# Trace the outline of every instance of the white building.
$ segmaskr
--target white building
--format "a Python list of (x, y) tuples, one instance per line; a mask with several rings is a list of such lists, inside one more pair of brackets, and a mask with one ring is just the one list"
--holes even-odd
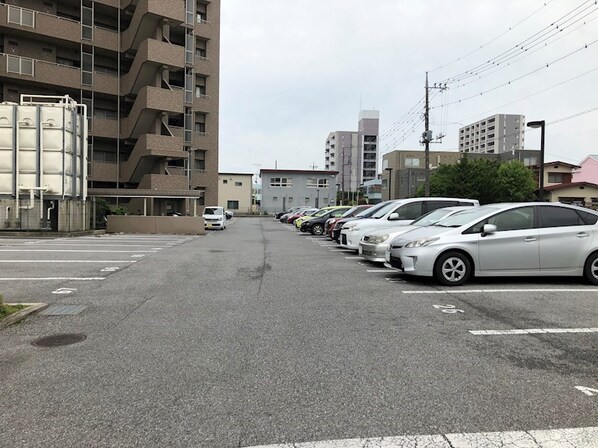
[(459, 151), (467, 153), (494, 153), (498, 154), (515, 150), (524, 149), (525, 116), (521, 115), (501, 114), (497, 114), (458, 129), (459, 131)]

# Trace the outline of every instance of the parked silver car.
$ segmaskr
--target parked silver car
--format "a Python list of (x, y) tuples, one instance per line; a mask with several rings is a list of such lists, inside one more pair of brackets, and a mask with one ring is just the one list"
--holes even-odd
[(419, 218), (413, 221), (411, 225), (403, 226), (391, 226), (369, 232), (364, 235), (359, 244), (359, 254), (365, 259), (374, 262), (385, 263), (385, 254), (391, 242), (398, 236), (419, 228), (423, 226), (430, 226), (453, 214), (461, 211), (475, 204), (466, 206), (448, 207), (434, 210)]
[(385, 255), (387, 262), (407, 274), (421, 276), (434, 276), (441, 284), (452, 286), (462, 285), (472, 276), (585, 276), (589, 282), (598, 285), (598, 213), (584, 208), (557, 203), (504, 203), (472, 208), (456, 213), (433, 226), (420, 228), (400, 236), (392, 241), (390, 249)]

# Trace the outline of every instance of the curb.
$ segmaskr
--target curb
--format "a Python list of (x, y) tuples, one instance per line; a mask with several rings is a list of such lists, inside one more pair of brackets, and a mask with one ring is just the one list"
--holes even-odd
[(7, 303), (4, 305), (24, 305), (28, 307), (0, 320), (0, 330), (1, 330), (17, 322), (22, 320), (31, 314), (42, 310), (48, 307), (48, 304), (44, 303)]

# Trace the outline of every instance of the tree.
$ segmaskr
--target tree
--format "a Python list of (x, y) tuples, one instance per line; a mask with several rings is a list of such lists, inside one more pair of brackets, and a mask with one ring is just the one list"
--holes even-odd
[[(500, 202), (515, 202), (533, 199), (536, 186), (532, 171), (527, 168), (519, 161), (512, 161), (505, 163), (495, 160), (482, 159), (470, 160), (465, 156), (458, 163), (451, 165), (441, 165), (430, 177), (430, 195), (441, 197), (458, 197), (476, 199), (482, 204)], [(425, 186), (421, 185), (417, 192), (417, 196), (423, 196)]]

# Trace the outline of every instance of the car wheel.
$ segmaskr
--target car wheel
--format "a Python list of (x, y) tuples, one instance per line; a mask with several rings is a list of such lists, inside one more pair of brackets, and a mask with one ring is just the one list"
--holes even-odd
[(468, 280), (471, 275), (472, 270), (470, 261), (466, 256), (458, 252), (448, 252), (441, 255), (437, 260), (434, 269), (434, 276), (439, 283), (448, 286), (458, 286), (463, 284)]
[(585, 263), (584, 270), (584, 276), (590, 283), (598, 285), (598, 253), (592, 253), (587, 259)]
[(322, 235), (324, 230), (321, 224), (316, 224), (312, 227), (311, 232), (314, 235)]

